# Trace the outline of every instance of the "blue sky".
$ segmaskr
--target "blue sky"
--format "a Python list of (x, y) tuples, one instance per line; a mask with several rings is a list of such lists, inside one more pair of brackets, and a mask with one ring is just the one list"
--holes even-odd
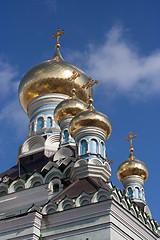
[(61, 52), (64, 59), (76, 65), (86, 72), (87, 75), (99, 80), (99, 85), (94, 87), (94, 97), (96, 109), (106, 114), (112, 122), (113, 130), (110, 138), (106, 144), (108, 157), (115, 162), (111, 165), (113, 174), (111, 178), (112, 182), (119, 188), (123, 188), (122, 184), (117, 180), (116, 174), (117, 168), (129, 155), (129, 143), (124, 140), (130, 131), (138, 135), (133, 144), (135, 149), (135, 156), (146, 164), (149, 170), (149, 177), (144, 186), (146, 195), (146, 199), (154, 219), (160, 223), (160, 214), (159, 205), (160, 193), (159, 189), (160, 177), (159, 171), (160, 167), (159, 153), (160, 131), (159, 123), (160, 121), (160, 40), (160, 2), (157, 0), (123, 0), (93, 1), (85, 0), (78, 1), (70, 0), (21, 0), (7, 1), (0, 0), (0, 105), (0, 124), (1, 128), (0, 141), (0, 150), (1, 172), (2, 172), (16, 164), (18, 148), (26, 139), (28, 130), (28, 117), (23, 111), (18, 100), (17, 89), (20, 81), (25, 72), (35, 65), (52, 57), (55, 50), (54, 46), (55, 42), (50, 36), (57, 31), (58, 26), (67, 33), (61, 37)]

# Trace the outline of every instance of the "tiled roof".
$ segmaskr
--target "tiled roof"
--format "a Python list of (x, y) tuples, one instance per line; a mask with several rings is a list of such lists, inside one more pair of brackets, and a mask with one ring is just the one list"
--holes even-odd
[(84, 192), (88, 194), (90, 194), (94, 193), (101, 187), (107, 190), (110, 189), (107, 183), (102, 180), (102, 179), (94, 177), (88, 177), (81, 179), (77, 180), (70, 185), (57, 195), (51, 200), (55, 201), (60, 200), (67, 196), (70, 198), (75, 198), (79, 196), (82, 192)]

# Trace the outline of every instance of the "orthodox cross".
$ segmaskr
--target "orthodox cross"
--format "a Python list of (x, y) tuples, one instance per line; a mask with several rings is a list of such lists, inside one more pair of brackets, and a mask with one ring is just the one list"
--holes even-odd
[(73, 71), (71, 77), (67, 78), (67, 80), (70, 80), (68, 81), (73, 82), (73, 85), (71, 91), (71, 98), (75, 98), (75, 91), (76, 93), (75, 84), (75, 79), (78, 77), (80, 77), (80, 74), (75, 71)]
[[(128, 137), (127, 137), (124, 139), (130, 141), (130, 149), (131, 151), (133, 147), (132, 143), (132, 141), (136, 136), (137, 138), (137, 135), (133, 135), (132, 132), (130, 132)], [(131, 152), (133, 152), (132, 150)], [(133, 148), (133, 150), (134, 150), (134, 149)]]
[(75, 80), (76, 78), (80, 76), (80, 74), (75, 71), (73, 71), (71, 77), (67, 78), (67, 80), (71, 81), (71, 82)]
[(113, 163), (113, 160), (109, 160), (108, 156), (106, 156), (106, 160), (109, 164)]
[(59, 39), (61, 35), (65, 33), (64, 29), (63, 32), (62, 30), (61, 32), (59, 27), (57, 30), (57, 33), (52, 35), (52, 38), (57, 38), (56, 48), (60, 48), (60, 44)]
[(90, 77), (88, 77), (88, 82), (84, 85), (81, 87), (84, 88), (88, 89), (89, 87), (89, 96), (88, 100), (89, 110), (92, 111), (93, 109), (93, 105), (92, 107), (93, 101), (93, 100), (91, 92), (93, 86), (98, 83), (98, 80), (92, 80), (92, 78)]
[(91, 90), (94, 85), (98, 83), (98, 80), (92, 80), (92, 78), (90, 77), (88, 77), (88, 82), (84, 85), (81, 87), (84, 88), (88, 89), (89, 87), (89, 98), (91, 98), (91, 97), (92, 93), (91, 95)]

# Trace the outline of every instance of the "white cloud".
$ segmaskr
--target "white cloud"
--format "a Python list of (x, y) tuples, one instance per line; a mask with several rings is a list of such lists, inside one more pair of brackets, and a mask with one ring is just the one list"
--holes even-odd
[[(16, 68), (4, 60), (4, 58), (0, 57), (0, 97), (1, 101), (0, 108), (1, 106), (0, 113), (0, 120), (2, 128), (7, 130), (13, 128), (15, 129), (15, 135), (23, 136), (22, 135), (26, 129), (24, 126), (27, 123), (28, 126), (28, 120), (26, 115), (21, 108), (19, 103), (17, 94), (19, 82), (17, 80), (18, 72)], [(1, 133), (2, 135), (2, 130)]]
[[(26, 114), (22, 109), (18, 101), (19, 100), (15, 98), (10, 101), (8, 101), (5, 105), (0, 111), (0, 119), (1, 125), (5, 131), (10, 131), (12, 128), (12, 132), (15, 132), (15, 136), (18, 137), (24, 137), (24, 135), (28, 129), (29, 123), (27, 122), (29, 122), (28, 118)], [(27, 135), (26, 136), (27, 138)]]
[(0, 58), (0, 98), (7, 97), (5, 96), (11, 95), (15, 92), (18, 85), (18, 82), (14, 79), (17, 77), (18, 73), (15, 67), (14, 67), (10, 64), (5, 61), (1, 56)]
[(22, 111), (22, 110), (19, 104), (18, 99), (15, 99), (15, 98), (10, 101), (8, 101), (8, 103), (1, 109), (0, 114), (0, 121), (5, 120), (9, 121), (13, 127), (13, 125), (16, 125), (20, 124), (20, 123), (25, 121), (26, 115), (26, 113)]
[[(124, 94), (130, 98), (134, 97), (142, 98), (146, 98), (149, 96), (158, 95), (160, 90), (160, 51), (159, 49), (147, 56), (141, 56), (136, 48), (131, 41), (125, 38), (125, 34), (123, 28), (119, 27), (113, 27), (110, 32), (107, 33), (103, 45), (102, 43), (98, 45), (94, 44), (88, 46), (84, 54), (80, 53), (73, 54), (72, 59), (78, 63), (77, 59), (83, 59), (83, 62), (87, 63), (86, 70), (87, 74), (91, 75), (95, 79), (97, 79), (101, 82), (103, 82), (103, 87), (112, 91), (115, 95), (120, 94)], [(83, 63), (80, 65), (83, 66)]]

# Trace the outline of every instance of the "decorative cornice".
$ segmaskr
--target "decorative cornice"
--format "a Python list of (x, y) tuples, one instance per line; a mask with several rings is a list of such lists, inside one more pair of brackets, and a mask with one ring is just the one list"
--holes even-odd
[(35, 111), (38, 107), (44, 106), (48, 104), (56, 104), (56, 105), (60, 103), (62, 101), (68, 97), (67, 95), (61, 94), (54, 93), (50, 94), (47, 94), (41, 95), (33, 99), (28, 105), (27, 109), (27, 113), (29, 117), (30, 119), (34, 110)]
[[(72, 207), (69, 209), (71, 209), (83, 206), (83, 203), (81, 206), (82, 201), (76, 199), (86, 199), (87, 205), (94, 204), (103, 201), (103, 203), (107, 202), (111, 200), (116, 202), (117, 203), (126, 210), (128, 211), (128, 213), (135, 217), (137, 219), (148, 228), (152, 231), (157, 234), (159, 234), (158, 231), (159, 226), (155, 220), (151, 219), (149, 215), (141, 210), (139, 206), (138, 206), (122, 193), (122, 191), (118, 189), (114, 186), (111, 184), (112, 185), (112, 189), (108, 190), (101, 188), (93, 194), (89, 195), (83, 192), (80, 194), (78, 198), (72, 199), (66, 196), (61, 200), (56, 202), (52, 202), (57, 205), (57, 210), (55, 211), (59, 211), (59, 205), (62, 206), (62, 201), (65, 206), (65, 201), (69, 203), (70, 201)], [(61, 208), (60, 212), (61, 211), (66, 210)]]
[(85, 136), (94, 136), (99, 137), (105, 142), (107, 138), (107, 136), (104, 130), (96, 127), (85, 127), (83, 128), (82, 128), (76, 131), (74, 137), (74, 138), (76, 142), (81, 138)]
[[(105, 163), (102, 163), (99, 159), (95, 158), (96, 159), (88, 159), (90, 160), (84, 159), (79, 159), (74, 165), (71, 172), (71, 177), (73, 181), (74, 181), (78, 179), (84, 178), (89, 176), (102, 178), (105, 182), (110, 178), (111, 174), (111, 170), (109, 164)], [(96, 163), (98, 164), (95, 164)]]
[(141, 186), (143, 186), (144, 182), (144, 178), (141, 177), (136, 175), (131, 175), (133, 176), (126, 177), (122, 179), (122, 183), (124, 187), (125, 187), (133, 183), (133, 184), (137, 183)]

